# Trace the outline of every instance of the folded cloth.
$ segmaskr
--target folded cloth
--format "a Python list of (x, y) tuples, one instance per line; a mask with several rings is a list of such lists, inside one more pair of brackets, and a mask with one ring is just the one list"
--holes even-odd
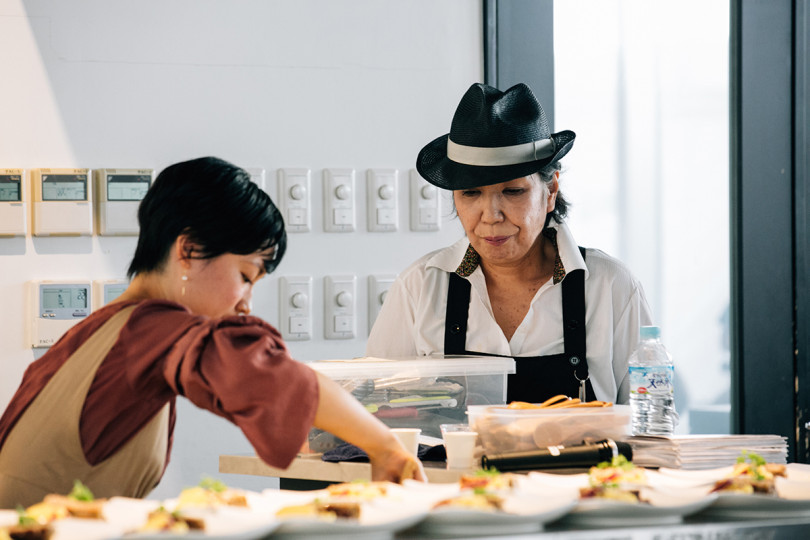
[(447, 458), (445, 446), (442, 444), (432, 446), (419, 444), (418, 456), (421, 461), (426, 461), (433, 462), (431, 461), (445, 462)]
[[(369, 462), (367, 454), (361, 449), (348, 443), (345, 443), (323, 453), (322, 457), (322, 461), (333, 462), (349, 461), (354, 462)], [(424, 444), (419, 444), (417, 456), (422, 461), (446, 461), (446, 453), (445, 448), (442, 444), (431, 446)]]
[(323, 453), (322, 458), (323, 461), (332, 462), (351, 461), (356, 462), (368, 462), (369, 460), (368, 456), (362, 449), (348, 443), (343, 443)]

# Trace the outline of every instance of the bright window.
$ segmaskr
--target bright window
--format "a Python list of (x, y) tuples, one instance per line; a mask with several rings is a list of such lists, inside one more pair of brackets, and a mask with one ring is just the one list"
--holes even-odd
[(643, 284), (657, 324), (676, 364), (676, 405), (682, 417), (678, 433), (728, 433), (730, 408), (729, 331), (730, 269), (729, 264), (729, 5), (727, 1), (684, 0), (676, 3), (635, 0), (568, 0), (554, 3), (555, 130), (571, 129), (578, 134), (574, 148), (563, 161), (561, 189), (572, 203), (569, 224), (579, 245), (598, 248), (624, 261)]

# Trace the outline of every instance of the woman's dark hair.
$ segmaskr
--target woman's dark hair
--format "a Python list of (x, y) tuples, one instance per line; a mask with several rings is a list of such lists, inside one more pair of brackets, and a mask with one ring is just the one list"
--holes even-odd
[[(568, 213), (569, 203), (558, 188), (556, 199), (555, 208), (549, 217), (558, 223), (562, 223)], [(561, 164), (559, 160), (547, 165), (537, 173), (543, 182), (548, 183), (552, 181), (554, 172), (561, 170)]]
[(127, 273), (130, 278), (137, 274), (161, 269), (165, 263), (171, 247), (179, 235), (186, 234), (202, 252), (194, 254), (196, 258), (213, 258), (226, 253), (242, 255), (260, 252), (264, 258), (264, 267), (267, 273), (272, 272), (279, 263), (286, 249), (286, 234), (282, 216), (267, 194), (252, 181), (248, 172), (216, 157), (204, 157), (168, 166), (159, 174), (139, 206), (138, 215), (140, 230), (136, 251)]

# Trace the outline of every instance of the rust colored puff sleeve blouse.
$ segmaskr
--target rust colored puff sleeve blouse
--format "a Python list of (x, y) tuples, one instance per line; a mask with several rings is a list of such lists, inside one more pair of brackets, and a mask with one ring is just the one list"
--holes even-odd
[[(117, 341), (97, 371), (84, 405), (80, 425), (82, 446), (89, 464), (98, 464), (121, 447), (167, 403), (171, 403), (169, 453), (175, 417), (174, 400), (178, 394), (197, 405), (231, 421), (242, 430), (260, 457), (271, 466), (283, 468), (289, 465), (304, 441), (314, 418), (318, 400), (318, 384), (314, 371), (291, 358), (277, 330), (259, 318), (247, 316), (215, 319), (194, 315), (181, 305), (169, 301), (150, 300), (141, 302), (123, 328)], [(17, 420), (53, 375), (85, 340), (114, 314), (131, 303), (113, 303), (92, 314), (72, 329), (41, 358), (30, 365), (17, 392), (0, 420), (0, 448)]]

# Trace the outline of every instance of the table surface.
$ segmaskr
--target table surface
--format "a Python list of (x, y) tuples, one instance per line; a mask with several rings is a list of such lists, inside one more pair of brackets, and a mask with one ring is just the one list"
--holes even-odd
[[(242, 474), (273, 477), (285, 479), (308, 480), (331, 482), (350, 482), (356, 480), (371, 480), (371, 469), (369, 463), (359, 462), (325, 462), (320, 459), (320, 454), (313, 454), (310, 458), (300, 454), (287, 469), (280, 469), (269, 466), (256, 456), (246, 455), (221, 455), (219, 459), (219, 473)], [(458, 481), (461, 475), (472, 470), (447, 470), (444, 465), (437, 462), (422, 462), (429, 482), (438, 483), (450, 483)]]

